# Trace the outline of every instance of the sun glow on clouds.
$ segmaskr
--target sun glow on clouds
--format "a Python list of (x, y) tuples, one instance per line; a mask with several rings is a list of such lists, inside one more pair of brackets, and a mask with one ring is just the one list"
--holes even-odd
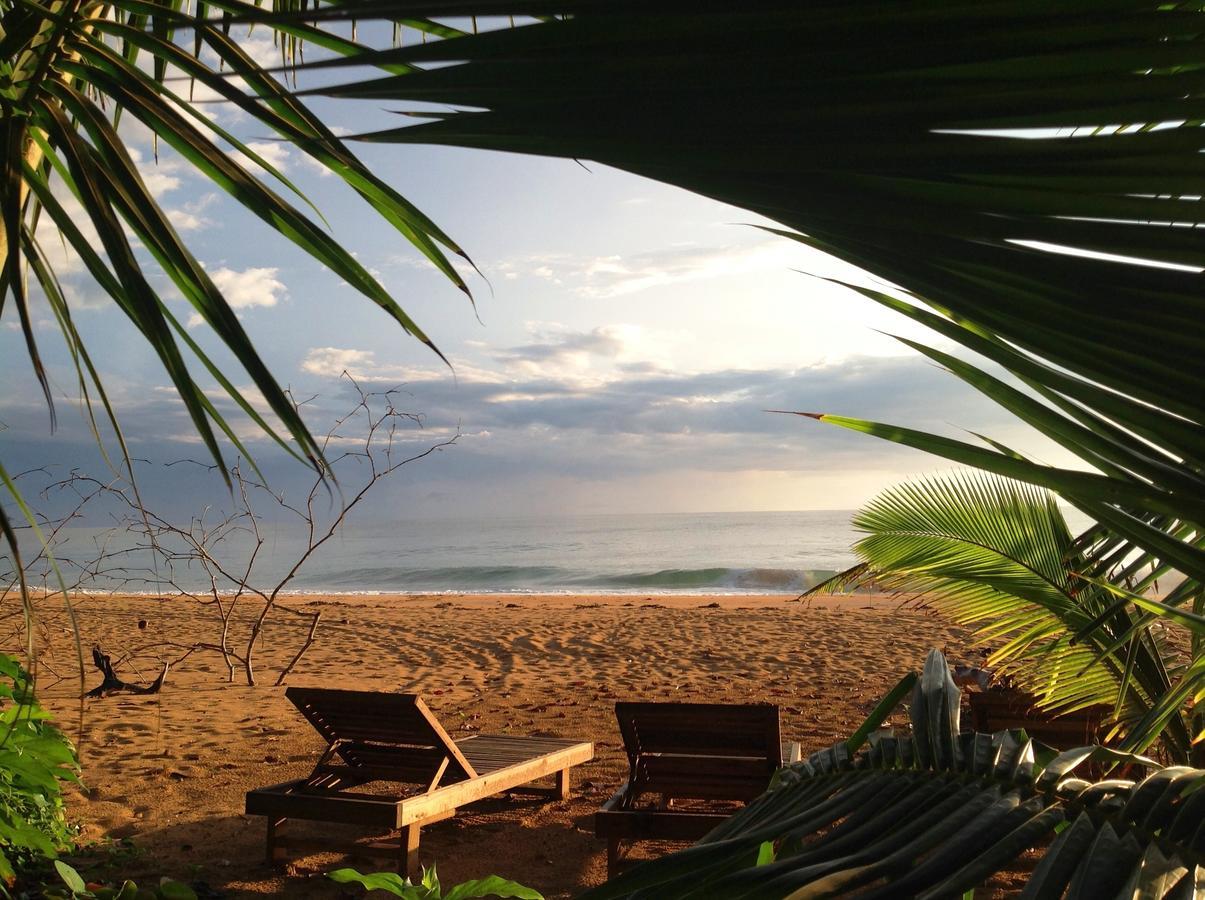
[[(362, 152), (375, 171), (434, 216), (472, 253), (497, 294), (477, 291), (485, 329), (478, 328), (463, 305), (441, 303), (452, 291), (434, 268), (387, 227), (366, 227), (362, 204), (308, 159), (199, 85), (192, 110), (216, 120), (289, 175), (328, 215), (336, 238), (381, 280), (451, 358), (452, 369), (382, 324), (377, 313), (335, 302), (336, 277), (282, 242), (260, 240), (264, 232), (229, 199), (161, 142), (157, 161), (149, 132), (127, 117), (139, 171), (195, 254), (214, 263), (209, 274), (247, 324), (273, 372), (302, 396), (319, 395), (304, 415), (318, 433), (345, 409), (352, 388), (338, 379), (345, 371), (371, 392), (403, 387), (414, 409), (424, 414), (424, 435), (464, 434), (455, 450), (415, 477), (423, 482), (451, 470), (448, 489), (469, 509), (486, 508), (476, 498), (496, 495), (500, 513), (522, 512), (540, 496), (559, 506), (623, 509), (788, 508), (853, 504), (901, 471), (899, 449), (791, 416), (767, 416), (765, 408), (820, 409), (949, 432), (948, 422), (1008, 439), (997, 419), (970, 410), (958, 382), (915, 359), (907, 363), (869, 328), (907, 332), (903, 318), (882, 324), (863, 313), (869, 303), (798, 271), (855, 282), (861, 274), (798, 243), (727, 223), (750, 221), (749, 214), (607, 170), (583, 174), (574, 164), (501, 157), (444, 157), (432, 149), (407, 156), (370, 147)], [(123, 427), (148, 457), (162, 439), (195, 441), (184, 409), (171, 391), (151, 397), (145, 387), (163, 380), (153, 363), (139, 368), (132, 359), (125, 373), (134, 387), (123, 403)], [(242, 438), (270, 458), (266, 438), (218, 393), (207, 392)], [(264, 64), (279, 64), (279, 50), (257, 35), (242, 47)], [(515, 175), (513, 192), (497, 199), (498, 167)], [(169, 303), (186, 308), (161, 273), (150, 272)], [(358, 118), (333, 127), (336, 133), (366, 130)], [(48, 254), (61, 246), (57, 237), (39, 235)], [(507, 212), (506, 226), (484, 202), (482, 196)], [(273, 178), (235, 153), (256, 178)], [(105, 316), (89, 315), (89, 327), (108, 328)], [(87, 304), (67, 283), (73, 309)], [(185, 82), (173, 83), (183, 100), (189, 96)], [(460, 175), (461, 191), (442, 189)], [(289, 315), (266, 313), (287, 302)], [(71, 280), (83, 283), (76, 259)]]
[(584, 298), (603, 299), (619, 297), (654, 288), (773, 270), (784, 271), (798, 261), (799, 248), (784, 240), (774, 239), (743, 247), (701, 245), (693, 243), (682, 243), (658, 250), (633, 254), (596, 257), (581, 257), (569, 255), (539, 255), (503, 261), (494, 268), (507, 280), (529, 277), (543, 280)]
[(379, 367), (375, 360), (375, 352), (349, 348), (321, 347), (310, 349), (301, 365), (301, 371), (317, 376), (331, 378), (338, 378), (345, 372), (358, 380), (389, 380), (403, 377), (403, 370), (397, 367)]
[(978, 408), (972, 391), (956, 379), (916, 358), (861, 357), (800, 367), (722, 368), (690, 371), (657, 363), (667, 337), (636, 326), (577, 329), (546, 322), (528, 324), (527, 340), (507, 347), (473, 346), (485, 359), (476, 367), (457, 363), (455, 380), (445, 368), (415, 368), (387, 361), (381, 353), (358, 348), (312, 347), (301, 366), (304, 373), (332, 381), (345, 371), (370, 390), (404, 384), (431, 427), (459, 426), (463, 439), (435, 477), (452, 493), (469, 492), (481, 508), (491, 507), (481, 497), (496, 496), (499, 512), (538, 512), (544, 497), (555, 496), (557, 505), (586, 510), (784, 509), (850, 507), (865, 500), (885, 483), (934, 465), (921, 454), (796, 417), (768, 414), (767, 408), (816, 409), (904, 423), (966, 438), (951, 422), (1033, 449), (999, 410)]
[[(512, 347), (491, 349), (481, 346), (489, 360), (485, 366), (457, 361), (455, 369), (457, 383), (469, 385), (497, 385), (501, 390), (488, 396), (488, 402), (501, 403), (544, 398), (554, 395), (542, 389), (511, 389), (516, 385), (555, 385), (555, 396), (599, 389), (633, 376), (670, 371), (671, 366), (658, 356), (661, 343), (673, 339), (634, 325), (612, 325), (580, 332), (555, 323), (528, 323), (529, 342)], [(310, 349), (300, 365), (303, 373), (335, 379), (345, 372), (359, 381), (378, 384), (440, 381), (452, 377), (446, 369), (397, 365), (379, 361), (373, 351), (353, 348), (321, 347)]]

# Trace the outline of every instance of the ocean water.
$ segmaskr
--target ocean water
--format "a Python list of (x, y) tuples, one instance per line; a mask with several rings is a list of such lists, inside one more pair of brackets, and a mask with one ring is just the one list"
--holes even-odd
[[(852, 511), (615, 515), (404, 521), (373, 525), (350, 523), (308, 561), (288, 587), (297, 592), (383, 592), (762, 593), (798, 593), (857, 561), (849, 549), (857, 537), (849, 524)], [(256, 585), (271, 585), (288, 570), (304, 547), (304, 534), (293, 524), (262, 523), (265, 542), (256, 564)], [(146, 554), (132, 553), (121, 558), (122, 570), (83, 586), (95, 590), (115, 589), (157, 593), (170, 591), (162, 564), (153, 570)], [(97, 529), (70, 529), (60, 557), (83, 560), (99, 542), (106, 539), (111, 550), (124, 539)], [(250, 545), (238, 534), (218, 547), (217, 557), (232, 570), (245, 563)], [(174, 581), (183, 588), (204, 588), (208, 581), (203, 570), (196, 566), (176, 565)]]

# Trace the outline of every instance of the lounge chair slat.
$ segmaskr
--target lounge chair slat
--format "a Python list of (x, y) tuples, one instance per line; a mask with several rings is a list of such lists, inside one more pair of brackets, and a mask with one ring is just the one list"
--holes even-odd
[(403, 801), (399, 825), (423, 821), (427, 818), (504, 791), (520, 787), (540, 778), (552, 775), (589, 760), (593, 757), (593, 745), (588, 742), (565, 741), (561, 749), (534, 757), (462, 783), (444, 786), (429, 794)]
[[(694, 840), (704, 835), (731, 814), (732, 810), (674, 809), (670, 800), (747, 801), (763, 793), (783, 758), (778, 707), (764, 704), (619, 703), (614, 707), (630, 768), (628, 782), (596, 813), (595, 834), (608, 840), (608, 873), (615, 874), (622, 841), (650, 839)], [(639, 808), (647, 802), (644, 797), (658, 801), (660, 808)]]
[[(556, 787), (538, 789), (553, 796), (568, 796), (568, 769), (593, 758), (592, 743), (505, 735), (468, 735), (454, 742), (420, 698), (414, 695), (290, 687), (285, 694), (330, 745), (308, 778), (248, 792), (246, 799), (247, 814), (268, 816), (267, 846), (269, 859), (276, 860), (276, 849), (290, 844), (275, 832), (289, 817), (401, 830), (399, 841), (391, 846), (408, 873), (416, 873), (419, 828), (453, 815), (459, 806), (508, 790), (524, 788), (531, 782), (555, 774)], [(371, 782), (386, 782), (418, 786), (411, 790), (380, 795), (341, 790)]]
[(450, 759), (448, 774), (454, 777), (473, 778), (476, 773), (421, 699), (415, 694), (398, 694), (315, 688), (289, 687), (285, 695), (330, 743), (340, 741), (441, 747)]

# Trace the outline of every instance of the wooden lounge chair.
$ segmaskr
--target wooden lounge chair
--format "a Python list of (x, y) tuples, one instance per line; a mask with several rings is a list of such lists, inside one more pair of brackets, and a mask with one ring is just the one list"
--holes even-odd
[[(688, 808), (673, 808), (675, 800), (749, 801), (765, 791), (772, 775), (784, 762), (798, 759), (799, 744), (781, 745), (778, 707), (771, 705), (618, 702), (615, 709), (629, 762), (629, 779), (595, 815), (595, 833), (608, 841), (608, 877), (616, 874), (624, 842), (651, 839), (694, 841), (706, 834), (735, 811), (695, 804)], [(659, 795), (651, 807), (644, 795)]]
[[(472, 735), (453, 741), (418, 695), (307, 688), (288, 688), (285, 694), (329, 744), (308, 777), (247, 792), (246, 814), (267, 816), (266, 850), (269, 862), (276, 863), (278, 850), (289, 846), (316, 849), (369, 849), (396, 859), (398, 871), (417, 874), (420, 827), (453, 816), (459, 807), (513, 788), (560, 799), (569, 797), (569, 768), (593, 759), (593, 743), (559, 739), (500, 735)], [(289, 839), (277, 832), (289, 818), (353, 824), (400, 832), (398, 841), (365, 845)], [(390, 786), (386, 793), (370, 793), (353, 789), (374, 782)], [(553, 787), (532, 787), (531, 782), (547, 777), (556, 778)], [(417, 786), (409, 790), (394, 788), (394, 784)]]
[(973, 725), (976, 731), (988, 733), (1006, 729), (1024, 729), (1030, 737), (1060, 750), (1065, 750), (1102, 742), (1102, 723), (1113, 711), (1108, 705), (1094, 705), (1069, 713), (1052, 715), (1037, 708), (1038, 697), (1013, 689), (968, 692), (967, 696)]

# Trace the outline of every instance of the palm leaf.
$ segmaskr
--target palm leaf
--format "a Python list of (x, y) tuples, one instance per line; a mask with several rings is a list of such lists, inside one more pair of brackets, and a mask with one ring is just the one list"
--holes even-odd
[(1200, 677), (1184, 667), (1162, 631), (1151, 629), (1156, 619), (1200, 629), (1196, 615), (1083, 573), (1084, 561), (1052, 495), (1028, 485), (980, 473), (965, 471), (901, 484), (880, 494), (852, 518), (855, 529), (866, 534), (853, 546), (862, 561), (856, 573), (812, 590), (829, 592), (870, 581), (888, 590), (919, 594), (925, 604), (977, 629), (976, 640), (992, 649), (987, 664), (1037, 697), (1040, 706), (1053, 712), (1069, 712), (1098, 704), (1114, 707), (1117, 737), (1128, 747), (1143, 751), (1162, 737), (1171, 757), (1186, 761), (1192, 744), (1184, 699), (1200, 684)]
[[(765, 900), (822, 897), (953, 897), (967, 893), (1035, 848), (1041, 855), (1023, 897), (1192, 896), (1200, 871), (1205, 771), (1179, 767), (1161, 769), (1149, 759), (1094, 746), (1057, 754), (1027, 739), (1023, 732), (959, 733), (956, 714), (958, 695), (943, 657), (934, 649), (913, 692), (910, 735), (882, 738), (853, 757), (839, 744), (780, 771), (769, 791), (690, 848), (640, 865), (583, 895), (583, 900), (655, 897), (671, 900), (717, 897)], [(1090, 762), (1157, 769), (1140, 782), (1117, 779), (1093, 783), (1074, 776), (1075, 769)], [(758, 866), (759, 847), (769, 840), (775, 847), (775, 861)]]
[[(175, 93), (169, 77), (181, 72), (214, 90), (252, 118), (298, 146), (340, 178), (465, 292), (467, 287), (444, 253), (465, 254), (438, 226), (375, 176), (272, 74), (254, 62), (229, 34), (231, 10), (256, 7), (234, 1), (202, 6), (226, 10), (216, 21), (186, 11), (181, 0), (78, 5), (52, 0), (3, 0), (0, 4), (0, 41), (3, 45), (5, 166), (4, 229), (0, 247), (0, 311), (11, 292), (20, 321), (28, 322), (22, 267), (24, 247), (21, 236), (52, 201), (51, 180), (57, 177), (80, 200), (103, 242), (104, 258), (92, 253), (86, 268), (134, 322), (158, 353), (210, 454), (221, 459), (214, 427), (229, 436), (234, 432), (202, 395), (171, 335), (171, 326), (138, 258), (129, 251), (122, 229), (128, 226), (247, 371), (301, 456), (318, 461), (322, 455), (299, 415), (262, 362), (224, 298), (189, 253), (142, 181), (115, 128), (122, 115), (134, 116), (243, 205), (381, 307), (406, 330), (435, 349), (435, 345), (378, 282), (324, 230), (249, 173), (239, 159), (216, 142), (226, 141), (295, 195), (298, 189), (278, 170)], [(324, 50), (355, 58), (367, 49), (340, 34), (305, 23), (281, 22), (275, 29), (284, 62), (295, 61), (300, 40), (316, 41)], [(457, 36), (459, 30), (411, 16), (397, 22), (443, 37)], [(78, 255), (89, 254), (82, 234), (52, 213), (51, 218)], [(96, 380), (85, 371), (79, 335), (64, 332), (81, 382)], [(28, 352), (34, 372), (46, 383), (33, 331), (26, 327)], [(44, 255), (35, 260), (43, 293), (54, 276)], [(223, 377), (222, 384), (245, 412), (252, 405)], [(286, 17), (300, 7), (283, 1), (275, 7)], [(202, 45), (218, 58), (215, 66), (201, 55)], [(139, 56), (149, 56), (153, 65), (143, 69)]]
[(363, 55), (357, 61), (414, 68), (314, 89), (327, 96), (444, 103), (455, 109), (430, 121), (361, 136), (372, 141), (445, 144), (592, 159), (741, 206), (781, 223), (779, 233), (854, 263), (897, 287), (865, 295), (927, 325), (1020, 378), (1028, 394), (946, 354), (957, 375), (1073, 450), (1101, 475), (1033, 464), (1009, 453), (846, 417), (816, 417), (1056, 490), (1136, 549), (1200, 582), (1205, 571), (1200, 501), (1205, 427), (1201, 277), (1205, 255), (1196, 224), (1205, 180), (1200, 123), (1205, 112), (1205, 15), (1198, 7), (1127, 0), (1036, 2), (1016, 0), (796, 4), (774, 0), (735, 5), (659, 0), (648, 2), (383, 2), (351, 0), (357, 15), (565, 14), (557, 20)]
[[(0, 0), (0, 143), (4, 151), (0, 197), (0, 315), (11, 309), (19, 321), (32, 371), (42, 386), (54, 425), (54, 402), (32, 321), (25, 277), (30, 270), (49, 304), (72, 363), (90, 427), (107, 458), (92, 401), (99, 399), (130, 477), (134, 477), (121, 427), (52, 265), (38, 245), (38, 224), (55, 229), (97, 284), (133, 323), (162, 364), (209, 454), (221, 464), (224, 441), (255, 465), (236, 431), (208, 397), (190, 367), (198, 362), (254, 423), (291, 454), (328, 473), (322, 449), (248, 337), (231, 306), (189, 250), (145, 184), (117, 129), (123, 115), (135, 118), (235, 200), (382, 309), (405, 330), (443, 357), (433, 341), (368, 270), (319, 223), (268, 186), (276, 183), (322, 217), (294, 183), (249, 146), (196, 109), (175, 89), (180, 73), (214, 91), (253, 121), (295, 145), (351, 187), (388, 226), (398, 232), (467, 295), (469, 289), (447, 255), (468, 256), (430, 219), (379, 178), (271, 70), (256, 63), (230, 34), (234, 12), (258, 6), (235, 0), (203, 1), (190, 11), (182, 0), (123, 0), (77, 3), (64, 0)], [(280, 424), (276, 429), (186, 333), (153, 285), (157, 272), (165, 274), (239, 363)], [(290, 19), (312, 4), (281, 0), (269, 6), (282, 17), (271, 28), (286, 67), (299, 61), (302, 41), (350, 59), (366, 54), (367, 48), (333, 29)], [(398, 37), (403, 26), (442, 38), (459, 36), (460, 30), (418, 17), (390, 17)], [(60, 201), (64, 192), (74, 196), (101, 242), (96, 247)], [(8, 496), (21, 507), (20, 492), (8, 484)], [(403, 64), (385, 64), (388, 73), (409, 71)], [(265, 183), (241, 157), (267, 172)], [(13, 541), (7, 521), (0, 540)]]

